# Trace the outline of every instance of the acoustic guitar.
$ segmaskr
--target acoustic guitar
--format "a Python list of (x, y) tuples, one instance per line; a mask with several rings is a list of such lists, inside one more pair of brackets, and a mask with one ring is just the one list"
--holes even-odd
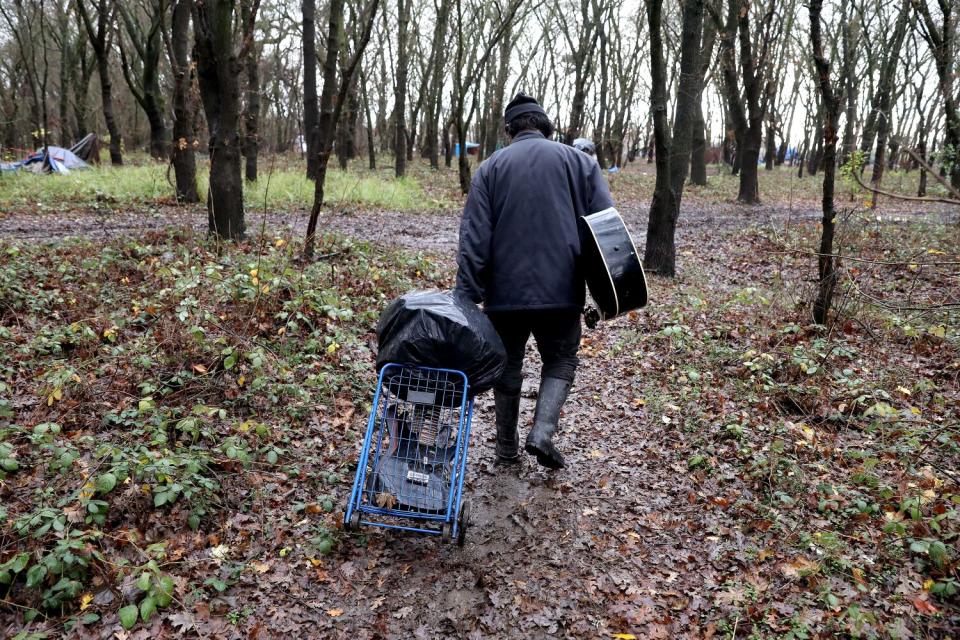
[[(580, 268), (592, 296), (597, 305), (600, 319), (607, 320), (645, 306), (647, 302), (647, 285), (641, 260), (634, 243), (618, 211), (614, 208), (610, 208), (579, 218), (578, 223), (581, 245)], [(588, 314), (587, 321), (589, 326), (591, 320)]]

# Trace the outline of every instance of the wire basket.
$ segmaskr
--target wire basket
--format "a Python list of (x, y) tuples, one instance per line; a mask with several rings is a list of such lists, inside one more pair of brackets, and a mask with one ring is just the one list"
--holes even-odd
[(472, 404), (468, 397), (468, 380), (460, 371), (387, 364), (381, 370), (345, 521), (351, 528), (366, 524), (463, 538), (461, 498), (468, 444)]

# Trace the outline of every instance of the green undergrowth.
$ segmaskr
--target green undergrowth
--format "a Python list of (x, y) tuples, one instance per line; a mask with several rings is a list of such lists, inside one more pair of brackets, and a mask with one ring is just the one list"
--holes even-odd
[[(306, 561), (329, 552), (336, 543), (334, 505), (345, 500), (358, 434), (353, 417), (364, 413), (374, 383), (371, 330), (387, 301), (408, 288), (438, 286), (441, 272), (431, 260), (416, 254), (387, 252), (341, 238), (325, 237), (316, 252), (324, 258), (306, 265), (296, 259), (302, 247), (278, 237), (256, 238), (238, 246), (219, 247), (202, 237), (175, 231), (101, 245), (77, 242), (56, 245), (0, 244), (0, 568), (0, 614), (27, 621), (44, 619), (68, 629), (102, 620), (128, 628), (147, 621), (170, 603), (201, 600), (224, 591), (249, 564), (218, 544), (219, 534), (232, 521), (273, 510), (265, 536)], [(219, 567), (190, 573), (181, 563), (202, 535)]]
[[(720, 632), (758, 638), (869, 637), (936, 637), (960, 621), (960, 425), (960, 324), (948, 302), (957, 298), (956, 264), (960, 257), (955, 228), (941, 224), (883, 226), (849, 219), (837, 242), (848, 259), (842, 262), (834, 314), (828, 327), (813, 325), (810, 316), (816, 258), (797, 249), (817, 245), (819, 229), (810, 223), (779, 230), (753, 228), (735, 238), (719, 238), (729, 252), (723, 266), (687, 261), (681, 281), (654, 289), (656, 304), (638, 315), (638, 332), (615, 347), (652, 374), (645, 410), (679, 433), (675, 440), (709, 510), (732, 519), (741, 538), (736, 570), (719, 596)], [(709, 534), (720, 540), (732, 534), (720, 521)]]
[[(174, 203), (173, 174), (166, 164), (147, 162), (112, 168), (109, 164), (64, 175), (39, 175), (25, 171), (0, 176), (0, 209), (60, 213), (66, 208), (114, 210), (149, 205)], [(416, 177), (396, 179), (389, 173), (354, 169), (344, 171), (330, 168), (325, 185), (325, 204), (330, 207), (362, 207), (402, 211), (429, 211), (449, 207), (450, 203), (442, 197), (437, 198), (427, 194)], [(313, 205), (314, 183), (306, 178), (302, 165), (282, 158), (265, 158), (261, 163), (258, 182), (245, 185), (245, 204), (252, 211), (300, 211)], [(198, 170), (198, 183), (202, 202), (206, 196), (208, 164), (202, 161)]]

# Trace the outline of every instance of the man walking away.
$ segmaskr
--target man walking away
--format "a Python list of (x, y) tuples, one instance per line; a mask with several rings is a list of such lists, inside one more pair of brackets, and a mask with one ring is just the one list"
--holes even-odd
[(607, 184), (596, 162), (576, 149), (550, 140), (556, 130), (544, 110), (533, 98), (520, 93), (505, 108), (505, 131), (512, 142), (481, 164), (474, 177), (462, 217), (458, 259), (457, 290), (484, 307), (507, 350), (507, 366), (495, 389), (497, 438), (496, 453), (499, 463), (519, 462), (519, 438), (517, 428), (525, 346), (532, 333), (543, 363), (534, 424), (526, 439), (525, 448), (542, 466), (559, 470), (565, 461), (553, 442), (562, 408), (574, 378), (581, 332), (580, 318), (585, 300), (585, 284), (577, 264), (580, 248), (577, 218), (613, 206)]

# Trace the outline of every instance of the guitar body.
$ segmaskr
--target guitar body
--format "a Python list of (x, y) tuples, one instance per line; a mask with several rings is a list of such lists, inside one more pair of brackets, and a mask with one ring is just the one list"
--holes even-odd
[(647, 305), (647, 285), (640, 257), (629, 233), (619, 213), (614, 207), (579, 218), (578, 223), (581, 245), (580, 266), (591, 294), (598, 307), (601, 319), (610, 319)]

